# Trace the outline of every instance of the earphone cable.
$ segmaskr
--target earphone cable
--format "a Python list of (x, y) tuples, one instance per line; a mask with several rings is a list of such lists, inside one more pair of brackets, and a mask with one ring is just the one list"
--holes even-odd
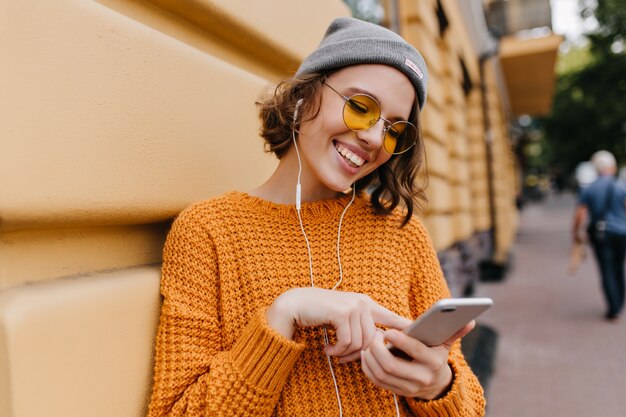
[(400, 417), (400, 413), (399, 406), (396, 394), (392, 392), (393, 397), (394, 401), (394, 403), (396, 411), (396, 416), (399, 417)]
[[(300, 155), (294, 131), (292, 129), (292, 137), (298, 160), (299, 166), (296, 193), (296, 211), (301, 231), (306, 243), (309, 265), (309, 270), (311, 287), (315, 287), (313, 271), (312, 256), (310, 243), (304, 228), (301, 213), (301, 206), (300, 202), (301, 196), (301, 185), (300, 181), (302, 166)], [(327, 353), (326, 356), (335, 390), (339, 412), (339, 416), (343, 417), (343, 410), (337, 381), (332, 364), (331, 356)], [(327, 330), (323, 329), (324, 346), (328, 346), (329, 342)], [(297, 110), (294, 115), (294, 121), (297, 114)], [(342, 214), (342, 218), (347, 208), (347, 206)], [(341, 264), (340, 266), (340, 272), (341, 270)]]
[(296, 210), (301, 230), (305, 240), (307, 248), (309, 264), (309, 270), (311, 287), (315, 287), (313, 271), (313, 267), (312, 260), (310, 244), (307, 236), (305, 232), (302, 219), (301, 214), (299, 209)]
[[(308, 256), (311, 287), (315, 288), (315, 284), (314, 280), (312, 254), (309, 240), (304, 228), (301, 212), (301, 178), (302, 166), (300, 154), (295, 135), (295, 130), (292, 129), (292, 137), (297, 156), (299, 169), (298, 172), (296, 190), (296, 212), (302, 234), (305, 240)], [(332, 289), (333, 292), (343, 282), (343, 271), (340, 254), (340, 243), (342, 223), (345, 215), (348, 209), (354, 201), (356, 193), (356, 184), (352, 184), (352, 198), (346, 206), (341, 214), (338, 227), (336, 248), (339, 271), (339, 279)], [(339, 413), (339, 417), (343, 417), (343, 410), (337, 380), (332, 363), (332, 360), (329, 354), (325, 354), (327, 358), (328, 363), (335, 390)], [(324, 345), (329, 346), (329, 340), (327, 331), (324, 327), (323, 331)], [(294, 124), (296, 122), (298, 110), (303, 99), (299, 99), (294, 112)], [(399, 407), (395, 393), (393, 395), (396, 411), (396, 416), (400, 417)]]
[[(339, 411), (339, 417), (343, 417), (341, 398), (339, 393), (338, 384), (334, 371), (331, 358), (329, 354), (326, 354), (327, 360), (331, 373), (335, 389), (336, 397), (338, 405)], [(326, 329), (324, 327), (323, 331), (324, 335), (324, 345), (328, 347), (329, 341), (328, 334)]]
[(339, 272), (339, 279), (337, 283), (333, 286), (332, 290), (335, 290), (342, 283), (343, 279), (343, 272), (340, 253), (340, 245), (341, 229), (344, 216), (348, 209), (354, 201), (355, 197), (356, 184), (352, 184), (352, 197), (349, 203), (347, 204), (342, 213), (339, 222), (336, 249), (338, 262)]
[[(296, 193), (296, 211), (299, 223), (303, 237), (304, 237), (307, 249), (309, 264), (309, 270), (311, 286), (315, 288), (314, 280), (312, 258), (310, 244), (304, 228), (302, 219), (301, 214), (301, 185), (300, 181), (302, 168), (301, 160), (299, 151), (295, 136), (295, 132), (296, 131), (292, 130), (292, 135), (293, 141), (297, 156), (299, 168), (297, 180)], [(294, 114), (294, 121), (297, 115), (297, 108)]]

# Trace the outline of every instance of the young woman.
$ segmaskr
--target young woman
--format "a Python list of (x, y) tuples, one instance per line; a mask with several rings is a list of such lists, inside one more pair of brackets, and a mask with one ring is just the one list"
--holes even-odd
[[(458, 416), (484, 415), (483, 390), (462, 356), (458, 339), (471, 330), (471, 324), (441, 346), (428, 347), (399, 331), (436, 301), (450, 295), (425, 229), (413, 213), (422, 191), (416, 184), (423, 157), (417, 117), (426, 100), (426, 67), (420, 54), (399, 36), (381, 27), (350, 18), (335, 19), (317, 50), (305, 59), (294, 78), (279, 85), (273, 95), (259, 104), (263, 138), (281, 162), (268, 181), (248, 193), (234, 192), (191, 206), (178, 216), (167, 239), (163, 262), (162, 293), (164, 297), (156, 346), (154, 383), (149, 416), (366, 416), (417, 415)], [(386, 344), (392, 343), (411, 357), (411, 361), (390, 354)]]

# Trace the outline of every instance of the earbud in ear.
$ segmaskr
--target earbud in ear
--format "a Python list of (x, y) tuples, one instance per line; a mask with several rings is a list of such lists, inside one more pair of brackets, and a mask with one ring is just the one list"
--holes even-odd
[(301, 99), (300, 98), (296, 103), (296, 104), (294, 112), (293, 121), (294, 125), (296, 123), (298, 114), (299, 108), (301, 105), (303, 101), (302, 97)]
[[(296, 141), (295, 132), (296, 131), (292, 130), (292, 137), (293, 141), (296, 151), (298, 159), (299, 169), (296, 190), (296, 208), (299, 213), (301, 206), (301, 190), (300, 177), (302, 166), (299, 152), (298, 147)], [(296, 105), (294, 110), (293, 121), (294, 126), (296, 123), (299, 109), (303, 101), (302, 97), (301, 99), (297, 100)]]

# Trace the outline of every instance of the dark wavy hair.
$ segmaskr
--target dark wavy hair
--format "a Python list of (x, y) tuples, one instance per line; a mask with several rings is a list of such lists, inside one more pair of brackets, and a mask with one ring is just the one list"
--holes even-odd
[[(376, 213), (387, 215), (402, 203), (405, 208), (405, 214), (401, 227), (407, 224), (416, 208), (419, 212), (426, 201), (424, 190), (427, 182), (427, 176), (425, 172), (425, 155), (419, 120), (419, 105), (415, 100), (408, 120), (418, 128), (417, 144), (404, 154), (394, 155), (384, 164), (357, 182), (356, 187), (357, 193), (368, 188), (371, 192), (371, 202)], [(278, 84), (272, 93), (256, 102), (261, 120), (260, 134), (265, 140), (265, 150), (276, 155), (280, 160), (292, 145), (292, 130), (298, 133), (299, 124), (313, 119), (319, 114), (321, 102), (321, 91), (325, 81), (333, 72), (309, 74), (296, 78), (288, 79)], [(298, 115), (298, 121), (294, 124), (294, 113), (298, 99), (303, 99)]]

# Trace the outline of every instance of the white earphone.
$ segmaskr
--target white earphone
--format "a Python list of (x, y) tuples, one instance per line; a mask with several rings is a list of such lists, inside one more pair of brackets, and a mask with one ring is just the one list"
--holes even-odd
[[(299, 165), (299, 169), (297, 182), (296, 189), (296, 209), (299, 211), (301, 207), (301, 185), (300, 181), (302, 166), (299, 152), (295, 136), (295, 127), (292, 131), (292, 137), (295, 148), (297, 153)], [(296, 103), (293, 118), (294, 128), (296, 123), (299, 109), (304, 99), (300, 98)]]
[[(296, 188), (296, 211), (302, 234), (306, 242), (309, 264), (310, 281), (311, 287), (315, 287), (313, 271), (313, 264), (310, 243), (305, 231), (301, 215), (301, 178), (302, 166), (300, 154), (295, 135), (295, 127), (300, 106), (303, 102), (302, 98), (296, 101), (293, 118), (292, 140), (296, 151), (299, 167)], [(340, 255), (340, 244), (341, 228), (344, 217), (348, 209), (355, 199), (356, 184), (352, 184), (352, 198), (346, 206), (341, 214), (339, 222), (336, 247), (339, 270), (339, 279), (332, 289), (335, 290), (341, 283), (343, 279), (343, 272)], [(333, 381), (339, 410), (339, 416), (343, 417), (343, 412), (340, 394), (330, 355), (326, 354), (328, 363)], [(399, 408), (396, 396), (394, 392), (393, 396), (396, 409), (396, 415), (399, 417)], [(324, 342), (327, 346), (329, 342), (327, 331), (324, 327)]]

